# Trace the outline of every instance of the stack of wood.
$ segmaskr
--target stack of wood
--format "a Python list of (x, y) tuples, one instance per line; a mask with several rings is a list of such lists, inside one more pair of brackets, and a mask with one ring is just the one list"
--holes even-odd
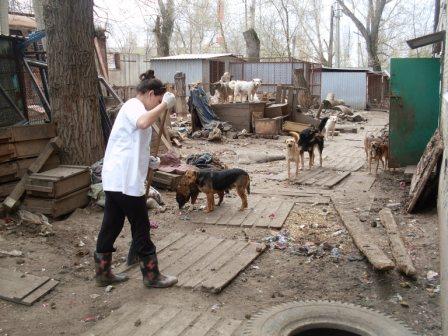
[(22, 205), (22, 208), (31, 212), (44, 214), (55, 218), (69, 213), (78, 208), (86, 206), (89, 202), (88, 192), (90, 188), (91, 180), (89, 167), (83, 166), (60, 165), (56, 168), (48, 170), (43, 172), (31, 174), (27, 179), (25, 187), (27, 195)]
[[(0, 128), (0, 200), (4, 199), (11, 193), (18, 182), (26, 173), (37, 157), (43, 151), (50, 139), (56, 136), (56, 129), (54, 124), (41, 124), (43, 125), (19, 126)], [(41, 170), (47, 170), (58, 166), (60, 162), (57, 155), (53, 154), (45, 162)]]

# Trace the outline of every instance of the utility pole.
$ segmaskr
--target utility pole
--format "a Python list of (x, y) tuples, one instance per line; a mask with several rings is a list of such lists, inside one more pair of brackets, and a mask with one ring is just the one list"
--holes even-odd
[(5, 35), (9, 35), (9, 14), (8, 16), (9, 10), (9, 1), (7, 0), (0, 0), (0, 34)]
[(341, 65), (341, 61), (340, 63), (341, 58), (340, 49), (340, 19), (342, 15), (341, 12), (341, 10), (338, 4), (336, 3), (335, 13), (336, 25), (336, 67), (340, 67)]

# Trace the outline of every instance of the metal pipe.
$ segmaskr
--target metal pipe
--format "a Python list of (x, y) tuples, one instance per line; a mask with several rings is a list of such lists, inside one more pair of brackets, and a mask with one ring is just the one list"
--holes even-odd
[(19, 115), (25, 120), (26, 120), (26, 118), (22, 112), (17, 106), (8, 94), (1, 84), (0, 85), (0, 92), (8, 102)]
[(48, 102), (44, 93), (37, 83), (37, 80), (32, 71), (26, 59), (24, 59), (24, 62), (25, 68), (30, 76), (40, 98), (43, 104), (43, 106), (48, 117), (51, 121), (51, 108), (49, 102)]
[(105, 87), (108, 92), (116, 99), (121, 103), (123, 103), (123, 101), (113, 89), (110, 85), (102, 76), (98, 76), (98, 78), (100, 81)]

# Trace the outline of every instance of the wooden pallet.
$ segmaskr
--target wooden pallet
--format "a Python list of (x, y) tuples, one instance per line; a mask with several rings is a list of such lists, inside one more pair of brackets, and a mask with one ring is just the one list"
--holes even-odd
[(290, 197), (286, 197), (275, 195), (258, 194), (260, 195), (249, 195), (249, 206), (246, 210), (240, 211), (241, 201), (239, 197), (231, 198), (226, 197), (221, 206), (216, 206), (213, 212), (207, 213), (200, 211), (191, 213), (191, 222), (201, 224), (252, 227), (269, 228), (280, 229), (288, 216), (295, 203), (294, 199)]
[(119, 309), (115, 311), (107, 318), (101, 321), (91, 329), (82, 335), (85, 336), (113, 336), (130, 335), (137, 336), (141, 335), (148, 336), (204, 336), (211, 335), (231, 336), (236, 334), (242, 324), (242, 320), (229, 319), (223, 318), (208, 312), (195, 311), (190, 308), (183, 308), (148, 304), (147, 302), (139, 303), (132, 302), (126, 304)]
[[(214, 293), (219, 293), (243, 270), (256, 258), (265, 250), (265, 245), (243, 241), (217, 238), (212, 236), (199, 234), (192, 234), (172, 233), (161, 241), (156, 243), (160, 270), (164, 273), (177, 276), (179, 280), (177, 287), (194, 288), (200, 289)], [(140, 271), (136, 264), (131, 267), (124, 265), (116, 270), (116, 272), (129, 272), (138, 279), (141, 279)]]
[(328, 189), (332, 188), (343, 180), (350, 175), (350, 171), (338, 171), (331, 169), (322, 167), (318, 167), (310, 170), (306, 170), (300, 173), (298, 177), (294, 181), (295, 184), (320, 187)]
[(38, 277), (30, 274), (26, 274), (19, 272), (15, 272), (4, 268), (0, 268), (0, 298), (10, 301), (26, 305), (31, 305), (54, 288), (58, 283), (58, 282), (47, 277)]

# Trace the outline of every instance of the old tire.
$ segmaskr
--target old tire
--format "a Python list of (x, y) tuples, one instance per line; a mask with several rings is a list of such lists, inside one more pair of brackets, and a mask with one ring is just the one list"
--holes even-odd
[(359, 306), (345, 303), (324, 301), (304, 301), (302, 302), (293, 302), (282, 304), (260, 312), (253, 317), (247, 324), (242, 335), (251, 336), (296, 336), (303, 332), (318, 329), (330, 329), (347, 332), (361, 336), (405, 336), (418, 335), (399, 322), (378, 312)]

